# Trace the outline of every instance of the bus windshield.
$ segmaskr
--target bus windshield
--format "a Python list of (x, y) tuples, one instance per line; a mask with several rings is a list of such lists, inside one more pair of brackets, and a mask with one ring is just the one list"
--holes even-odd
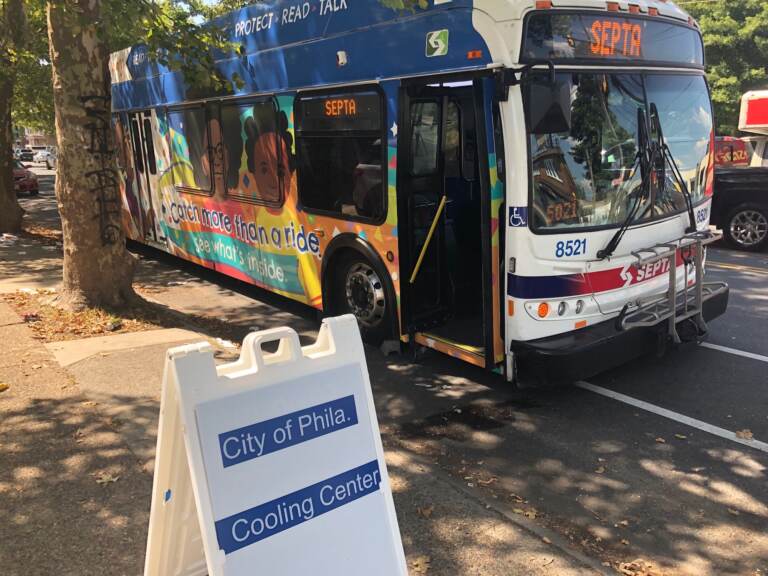
[[(691, 194), (694, 203), (702, 198), (706, 189), (712, 131), (712, 114), (707, 87), (703, 75), (643, 74), (569, 72), (557, 74), (557, 81), (570, 85), (570, 127), (568, 131), (551, 133), (534, 133), (529, 121), (532, 188), (532, 221), (535, 230), (553, 230), (621, 226), (635, 202), (642, 182), (637, 156), (641, 129), (655, 137), (651, 129), (637, 125), (648, 120), (651, 103), (656, 105), (664, 138)], [(668, 162), (665, 186), (651, 185), (649, 195), (640, 199), (641, 205), (634, 218), (635, 222), (667, 217), (687, 209), (684, 193)], [(526, 100), (526, 107), (530, 116), (530, 100)]]

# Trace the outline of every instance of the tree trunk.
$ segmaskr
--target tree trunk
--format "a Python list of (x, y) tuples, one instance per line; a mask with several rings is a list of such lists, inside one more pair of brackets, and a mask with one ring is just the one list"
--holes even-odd
[(135, 259), (127, 252), (120, 217), (120, 202), (110, 116), (110, 82), (105, 44), (99, 36), (99, 23), (103, 24), (101, 0), (48, 0), (48, 30), (52, 66), (58, 157), (56, 193), (62, 224), (64, 251), (63, 286), (58, 299), (61, 306), (71, 309), (90, 307), (119, 307), (131, 302), (135, 297), (132, 287)]
[(18, 52), (22, 47), (24, 36), (25, 21), (23, 0), (0, 0), (0, 233), (9, 232), (18, 232), (21, 228), (23, 212), (17, 201), (13, 183), (13, 156), (12, 152), (13, 138), (11, 117), (13, 90), (15, 78), (15, 64)]

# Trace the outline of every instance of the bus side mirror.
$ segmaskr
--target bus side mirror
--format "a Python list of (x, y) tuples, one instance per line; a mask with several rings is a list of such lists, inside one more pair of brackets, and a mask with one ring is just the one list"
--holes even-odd
[(570, 132), (571, 124), (571, 82), (558, 79), (553, 82), (533, 82), (528, 85), (528, 121), (530, 133), (535, 134), (545, 134)]

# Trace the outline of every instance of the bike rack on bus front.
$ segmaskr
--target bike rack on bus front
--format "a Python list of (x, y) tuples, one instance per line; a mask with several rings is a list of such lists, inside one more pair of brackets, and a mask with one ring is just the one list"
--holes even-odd
[[(635, 306), (620, 317), (620, 326), (622, 330), (629, 330), (634, 328), (655, 326), (666, 320), (668, 324), (668, 334), (674, 343), (679, 344), (681, 340), (677, 330), (677, 323), (692, 318), (700, 334), (706, 333), (707, 327), (703, 315), (703, 306), (704, 302), (728, 289), (727, 283), (721, 282), (703, 283), (704, 247), (722, 238), (722, 233), (705, 230), (688, 234), (671, 243), (663, 243), (631, 252), (637, 261), (632, 265), (636, 268), (667, 259), (669, 263), (669, 284), (665, 293), (636, 301)], [(684, 270), (683, 290), (677, 291), (677, 253), (681, 254)], [(695, 273), (693, 283), (688, 282), (688, 265), (693, 265)]]

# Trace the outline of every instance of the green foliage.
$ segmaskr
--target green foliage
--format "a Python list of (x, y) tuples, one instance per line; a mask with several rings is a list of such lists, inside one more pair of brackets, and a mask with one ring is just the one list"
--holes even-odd
[[(176, 70), (182, 70), (189, 82), (200, 92), (230, 92), (233, 84), (238, 85), (243, 81), (239, 78), (223, 78), (214, 72), (213, 57), (214, 49), (229, 50), (234, 48), (227, 43), (222, 31), (202, 24), (207, 20), (223, 13), (254, 3), (248, 0), (222, 0), (215, 2), (195, 0), (102, 0), (104, 21), (100, 29), (107, 51), (112, 52), (140, 43), (147, 44), (158, 60)], [(46, 14), (46, 0), (25, 0), (28, 24), (24, 36), (27, 45), (24, 50), (8, 51), (8, 60), (16, 72), (16, 82), (14, 90), (13, 117), (15, 125), (39, 129), (54, 133), (54, 114)], [(167, 58), (167, 54), (177, 54), (181, 57)]]
[(698, 22), (702, 31), (706, 53), (708, 78), (712, 92), (718, 134), (736, 135), (741, 95), (749, 89), (768, 88), (768, 2), (764, 0), (700, 0), (680, 3), (682, 8), (689, 12)]
[(12, 112), (14, 125), (42, 130), (50, 134), (54, 134), (54, 112), (51, 79), (51, 70), (48, 51), (47, 21), (44, 1), (26, 0), (25, 5), (27, 19), (24, 35), (26, 43), (25, 50), (20, 52), (16, 65), (16, 79), (14, 87), (14, 99)]

